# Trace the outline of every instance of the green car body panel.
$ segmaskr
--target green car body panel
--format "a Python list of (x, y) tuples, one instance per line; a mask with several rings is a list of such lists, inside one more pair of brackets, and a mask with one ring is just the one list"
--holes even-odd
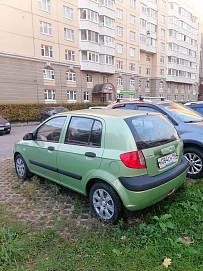
[[(169, 127), (174, 130), (174, 139), (169, 142), (162, 143), (151, 147), (143, 148), (141, 151), (146, 163), (146, 167), (132, 168), (126, 166), (121, 159), (121, 155), (126, 153), (139, 151), (138, 145), (126, 119), (130, 120), (135, 118), (141, 119), (155, 117), (162, 119), (168, 123), (169, 121), (159, 114), (130, 110), (94, 110), (87, 110), (71, 111), (55, 115), (44, 122), (32, 133), (34, 138), (30, 140), (22, 139), (15, 144), (14, 151), (14, 158), (17, 154), (21, 154), (31, 172), (51, 180), (85, 195), (89, 192), (89, 185), (94, 179), (94, 182), (101, 181), (109, 184), (116, 192), (119, 196), (124, 206), (131, 211), (140, 210), (161, 200), (182, 185), (187, 174), (188, 166), (183, 157), (182, 142), (174, 127)], [(98, 122), (102, 129), (100, 146), (96, 146), (72, 143), (66, 143), (66, 139), (74, 116), (79, 122), (81, 117), (91, 122), (91, 119)], [(58, 117), (65, 117), (62, 121), (61, 132), (59, 136), (58, 142), (37, 140), (36, 136), (38, 135), (40, 126), (42, 130), (44, 126), (50, 120), (56, 121)], [(161, 168), (158, 165), (157, 159), (171, 154), (176, 153), (176, 160), (168, 165)], [(177, 167), (184, 163), (178, 174), (167, 176), (166, 181), (162, 180), (167, 172), (175, 172)], [(147, 128), (149, 135), (154, 136), (155, 130), (149, 131), (152, 127), (149, 121)], [(94, 135), (96, 139), (98, 135), (96, 130)], [(87, 137), (84, 132), (80, 137)], [(79, 127), (76, 133), (81, 133)], [(140, 187), (137, 188), (137, 178)], [(157, 182), (154, 186), (153, 179)], [(142, 182), (146, 184), (142, 187)]]

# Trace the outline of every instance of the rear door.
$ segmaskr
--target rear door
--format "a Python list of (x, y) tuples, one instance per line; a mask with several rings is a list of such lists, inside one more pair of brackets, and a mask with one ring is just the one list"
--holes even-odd
[(57, 158), (58, 171), (59, 173), (61, 184), (83, 193), (85, 189), (84, 187), (84, 183), (87, 177), (96, 170), (100, 167), (101, 162), (104, 149), (102, 137), (103, 138), (105, 134), (105, 126), (103, 120), (93, 119), (95, 118), (76, 116), (72, 116), (70, 120), (66, 134), (64, 143), (59, 146)]
[(131, 125), (129, 125), (135, 139), (138, 150), (141, 150), (144, 155), (147, 167), (148, 175), (153, 176), (157, 175), (175, 166), (180, 160), (182, 156), (182, 152), (181, 147), (180, 140), (176, 130), (172, 124), (163, 116), (159, 115), (155, 115), (149, 114), (150, 115), (145, 115), (134, 118), (131, 119)]

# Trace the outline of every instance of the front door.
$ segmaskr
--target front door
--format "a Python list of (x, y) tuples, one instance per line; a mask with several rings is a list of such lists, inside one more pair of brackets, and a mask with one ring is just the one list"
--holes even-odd
[(52, 180), (59, 183), (59, 178), (57, 166), (57, 153), (59, 148), (61, 144), (59, 141), (61, 134), (62, 128), (65, 122), (66, 118), (65, 116), (59, 116), (61, 117), (56, 117), (49, 120), (41, 125), (38, 129), (36, 135), (36, 139), (33, 141), (29, 141), (29, 146), (27, 146), (26, 151), (29, 152), (29, 167), (31, 171), (44, 177)]

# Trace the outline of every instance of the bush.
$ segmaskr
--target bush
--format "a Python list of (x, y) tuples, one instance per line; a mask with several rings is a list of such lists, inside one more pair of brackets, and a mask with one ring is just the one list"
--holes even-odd
[(44, 107), (51, 106), (62, 106), (68, 108), (70, 111), (75, 110), (86, 109), (90, 107), (91, 106), (105, 106), (108, 104), (106, 103), (61, 103), (47, 104), (31, 103), (28, 103), (24, 104), (0, 104), (0, 114), (3, 116), (7, 117), (7, 118), (11, 123), (20, 122), (39, 121), (40, 119), (40, 114)]

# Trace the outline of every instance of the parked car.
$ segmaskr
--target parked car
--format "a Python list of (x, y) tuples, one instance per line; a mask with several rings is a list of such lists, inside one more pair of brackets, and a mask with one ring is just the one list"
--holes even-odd
[(203, 101), (198, 101), (194, 102), (188, 102), (184, 104), (186, 106), (196, 111), (200, 114), (203, 115)]
[(179, 133), (183, 141), (184, 145), (184, 154), (186, 158), (189, 162), (190, 168), (189, 166), (188, 176), (195, 179), (203, 177), (203, 118), (201, 115), (187, 107), (177, 103), (171, 101), (164, 98), (156, 97), (141, 97), (138, 99), (133, 100), (125, 99), (121, 99), (107, 106), (107, 109), (127, 109), (142, 110), (150, 112), (157, 112), (161, 113), (167, 117), (175, 126)]
[(8, 122), (7, 118), (0, 115), (0, 134), (4, 133), (9, 134), (11, 131), (11, 125), (9, 121)]
[(134, 111), (112, 110), (92, 110), (86, 109), (61, 113), (53, 116), (41, 124), (32, 132), (27, 134), (15, 144), (14, 151), (15, 168), (18, 176), (23, 179), (34, 173), (83, 194), (88, 195), (91, 209), (102, 221), (109, 223), (115, 223), (123, 216), (124, 208), (133, 211), (142, 209), (159, 201), (174, 192), (184, 181), (188, 168), (188, 162), (183, 155), (183, 143), (173, 125), (161, 114)]
[(51, 116), (58, 113), (70, 111), (68, 110), (70, 109), (60, 106), (56, 107), (45, 107), (41, 113), (40, 114), (40, 121), (42, 122)]

